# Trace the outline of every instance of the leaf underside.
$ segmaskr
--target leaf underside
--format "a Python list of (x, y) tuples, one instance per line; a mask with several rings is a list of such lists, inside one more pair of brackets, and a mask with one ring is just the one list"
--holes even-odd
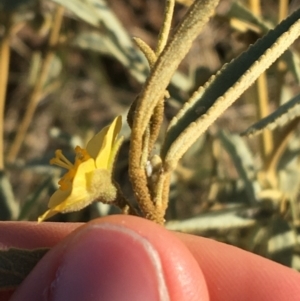
[(0, 290), (4, 290), (15, 289), (28, 275), (43, 256), (47, 253), (49, 249), (45, 248), (29, 250), (13, 248), (8, 249), (0, 251)]

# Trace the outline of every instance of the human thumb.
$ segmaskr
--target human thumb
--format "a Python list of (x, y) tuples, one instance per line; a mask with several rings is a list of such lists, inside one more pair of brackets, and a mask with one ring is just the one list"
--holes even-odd
[(11, 301), (44, 300), (58, 301), (63, 300), (80, 301), (84, 300), (89, 301), (97, 300), (108, 301), (128, 300), (133, 301), (169, 301), (189, 301), (208, 300), (208, 293), (203, 275), (197, 263), (186, 247), (170, 232), (160, 226), (140, 218), (120, 215), (98, 219), (84, 225), (73, 232), (65, 239), (46, 254), (20, 286), (12, 297)]

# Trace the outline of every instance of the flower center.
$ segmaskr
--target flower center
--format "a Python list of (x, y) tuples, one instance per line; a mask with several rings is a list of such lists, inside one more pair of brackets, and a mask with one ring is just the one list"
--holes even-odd
[(68, 172), (59, 180), (58, 184), (60, 185), (60, 189), (63, 190), (67, 190), (71, 188), (73, 180), (76, 174), (78, 168), (80, 164), (86, 161), (91, 158), (87, 151), (78, 146), (75, 149), (75, 161), (73, 165), (64, 155), (63, 156), (62, 150), (56, 150), (55, 152), (55, 156), (54, 158), (50, 160), (50, 164), (59, 166), (64, 168), (68, 170)]

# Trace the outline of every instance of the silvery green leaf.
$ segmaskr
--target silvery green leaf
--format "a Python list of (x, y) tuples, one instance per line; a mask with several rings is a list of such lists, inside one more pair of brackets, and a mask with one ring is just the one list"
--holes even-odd
[(293, 160), (292, 163), (294, 163), (294, 167), (290, 166), (286, 168), (279, 171), (279, 188), (283, 195), (289, 199), (293, 199), (296, 198), (299, 192), (300, 184), (300, 175), (299, 164), (296, 163), (297, 159)]
[(242, 215), (243, 209), (239, 208), (237, 209), (235, 208), (233, 209), (216, 211), (202, 214), (196, 217), (180, 221), (171, 221), (166, 223), (166, 228), (170, 230), (179, 231), (189, 233), (199, 233), (210, 230), (227, 229), (242, 228), (246, 228), (254, 225), (257, 221), (253, 218)]
[(102, 31), (102, 35), (98, 32), (86, 33), (81, 33), (74, 42), (83, 48), (88, 48), (102, 52), (109, 53), (117, 58), (124, 65), (133, 69), (134, 76), (141, 82), (145, 80), (147, 72), (147, 67), (146, 60), (141, 52), (134, 46), (131, 38), (113, 12), (104, 0), (51, 0), (65, 7), (71, 11), (81, 19), (90, 24), (98, 28), (101, 27)]
[(11, 248), (7, 250), (0, 250), (0, 291), (14, 289), (24, 280), (43, 256), (47, 253), (49, 249), (45, 248), (31, 250)]
[[(104, 0), (51, 0), (63, 6), (72, 12), (78, 17), (88, 23), (98, 28), (101, 27), (102, 31), (101, 33), (98, 32), (82, 33), (77, 36), (74, 43), (78, 46), (85, 49), (89, 49), (115, 56), (129, 71), (133, 77), (140, 82), (144, 82), (149, 71), (148, 65), (147, 61), (142, 53), (133, 43), (131, 38), (113, 12)], [(172, 80), (172, 84), (177, 88), (187, 91), (191, 88), (191, 82), (186, 76), (179, 72), (176, 72)]]
[(239, 175), (243, 181), (245, 186), (246, 191), (248, 198), (251, 203), (257, 203), (257, 193), (261, 190), (258, 182), (256, 178), (256, 170), (252, 154), (250, 150), (243, 139), (238, 135), (223, 131), (219, 131), (219, 137), (224, 147), (233, 161), (234, 165), (237, 170)]
[(230, 18), (235, 18), (241, 21), (246, 21), (244, 22), (250, 23), (259, 27), (263, 33), (265, 33), (269, 31), (272, 27), (269, 23), (266, 22), (262, 19), (257, 16), (250, 10), (241, 3), (239, 2), (234, 1), (231, 6), (229, 10), (227, 11), (226, 16)]
[(294, 254), (292, 258), (291, 268), (296, 269), (294, 270), (300, 271), (300, 255), (296, 254)]
[(300, 83), (300, 61), (299, 54), (293, 50), (291, 49), (290, 49), (284, 53), (282, 57), (282, 58), (287, 64), (288, 70), (290, 70), (293, 74), (298, 84)]
[(278, 127), (283, 126), (288, 122), (299, 116), (300, 116), (300, 94), (299, 94), (293, 98), (289, 101), (282, 105), (276, 110), (273, 113), (262, 119), (250, 127), (245, 131), (240, 134), (248, 136), (259, 134), (263, 129), (273, 130)]
[(280, 218), (275, 218), (277, 219), (272, 220), (269, 226), (270, 228), (270, 237), (268, 241), (268, 251), (270, 259), (290, 267), (292, 264), (292, 260), (293, 252), (294, 248), (297, 243), (296, 239), (296, 235), (294, 231), (291, 227), (288, 222)]
[(296, 200), (299, 193), (300, 181), (300, 164), (299, 160), (300, 148), (300, 139), (299, 134), (295, 134), (289, 142), (288, 146), (285, 152), (279, 162), (278, 166), (279, 188), (283, 195), (290, 200)]
[(17, 218), (19, 210), (19, 205), (15, 200), (11, 185), (7, 176), (2, 170), (0, 173), (0, 220), (14, 220)]
[(133, 48), (126, 48), (122, 45), (116, 42), (116, 38), (109, 32), (104, 33), (94, 32), (88, 31), (90, 32), (82, 32), (77, 35), (73, 41), (73, 45), (79, 47), (83, 49), (87, 49), (111, 56), (118, 60), (138, 81), (143, 82), (146, 78), (147, 74), (149, 73), (149, 69), (146, 60), (139, 50), (135, 49), (133, 45), (130, 46)]
[[(288, 47), (299, 35), (300, 21), (300, 8), (291, 15), (251, 46), (248, 50), (225, 66), (202, 87), (200, 87), (178, 113), (171, 121), (168, 129), (162, 149), (161, 154), (165, 162), (166, 168), (174, 168), (182, 156), (187, 150), (228, 107), (257, 79), (259, 75), (267, 69), (279, 56), (283, 54)], [(290, 40), (289, 44), (286, 42)]]

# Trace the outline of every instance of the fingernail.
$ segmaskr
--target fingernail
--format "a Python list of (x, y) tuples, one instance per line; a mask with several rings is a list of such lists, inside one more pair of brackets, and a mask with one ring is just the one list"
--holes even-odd
[(68, 245), (65, 252), (60, 265), (57, 270), (54, 281), (52, 282), (47, 294), (54, 301), (68, 300), (77, 301), (87, 300), (116, 301), (120, 300), (141, 301), (169, 300), (169, 298), (159, 254), (148, 240), (128, 228), (107, 223), (99, 225), (91, 225), (78, 234)]

